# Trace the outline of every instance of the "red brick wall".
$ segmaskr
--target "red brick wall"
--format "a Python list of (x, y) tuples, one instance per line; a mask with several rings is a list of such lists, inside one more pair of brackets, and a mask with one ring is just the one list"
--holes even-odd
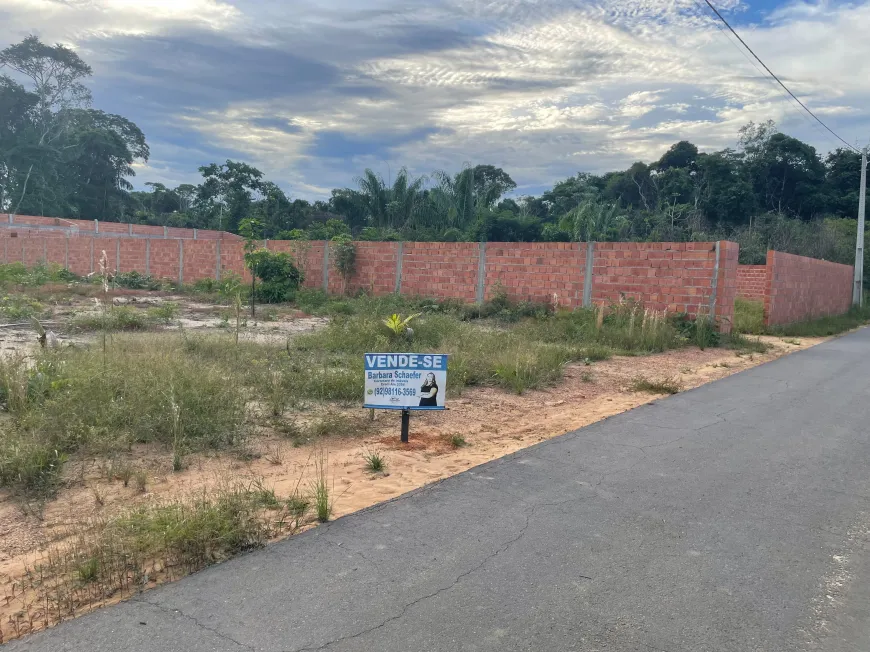
[(835, 263), (768, 250), (767, 260), (768, 280), (765, 301), (765, 324), (776, 325), (803, 321), (827, 315), (847, 313), (851, 305), (853, 274), (853, 266)]
[[(713, 286), (713, 276), (716, 265), (716, 243), (595, 243), (592, 295), (595, 303), (619, 300), (622, 296), (640, 301), (652, 309), (693, 314), (708, 314)], [(717, 298), (715, 312), (722, 328), (729, 331), (733, 315), (733, 296), (736, 290), (736, 275), (738, 244), (723, 241), (720, 246), (719, 271), (717, 282)]]
[(487, 243), (486, 248), (485, 299), (490, 300), (499, 287), (513, 300), (543, 303), (554, 303), (566, 307), (582, 306), (586, 259), (586, 243)]
[(468, 301), (474, 301), (476, 297), (480, 247), (479, 243), (445, 243), (405, 242), (404, 247), (401, 294), (440, 298), (456, 298)]
[[(75, 273), (86, 274), (97, 269), (101, 250), (105, 250), (111, 267), (189, 283), (215, 276), (219, 250), (222, 275), (231, 270), (247, 281), (251, 279), (244, 266), (244, 243), (240, 241), (82, 237), (59, 238), (46, 236), (1, 238), (5, 260), (35, 265), (43, 260), (69, 266)], [(599, 243), (595, 244), (592, 298), (597, 303), (619, 300), (623, 296), (636, 299), (654, 309), (695, 314), (709, 311), (716, 257), (716, 243)], [(358, 242), (356, 270), (346, 289), (350, 292), (369, 291), (379, 295), (395, 291), (398, 254), (402, 250), (401, 289), (402, 294), (474, 301), (477, 297), (481, 247), (480, 243)], [(489, 300), (500, 286), (511, 299), (558, 303), (568, 308), (582, 305), (587, 250), (586, 243), (489, 243), (485, 245), (484, 296)], [(715, 314), (723, 329), (729, 329), (737, 286), (737, 244), (721, 242)], [(305, 287), (323, 288), (324, 242), (268, 241), (268, 249), (290, 253), (305, 270)], [(329, 261), (329, 292), (345, 292), (344, 283), (335, 266), (335, 255), (331, 253)], [(183, 249), (183, 271), (178, 269)]]
[(763, 301), (765, 296), (767, 285), (767, 265), (739, 265), (737, 273), (737, 293), (739, 297), (746, 299)]

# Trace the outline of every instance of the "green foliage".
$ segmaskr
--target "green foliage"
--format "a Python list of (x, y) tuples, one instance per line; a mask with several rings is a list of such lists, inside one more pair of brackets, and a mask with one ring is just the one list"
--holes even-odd
[(738, 333), (751, 334), (761, 334), (765, 332), (764, 317), (764, 305), (762, 301), (749, 300), (739, 297), (735, 298), (733, 330)]
[(651, 380), (643, 376), (639, 376), (632, 380), (630, 387), (631, 391), (638, 392), (642, 392), (658, 394), (677, 394), (680, 390), (680, 384), (676, 379), (668, 378), (657, 380)]
[(243, 434), (245, 398), (237, 380), (222, 365), (199, 360), (195, 364), (177, 336), (140, 336), (132, 340), (117, 336), (106, 350), (70, 348), (42, 352), (34, 367), (22, 358), (0, 360), (0, 384), (7, 408), (16, 419), (2, 435), (0, 446), (0, 484), (30, 490), (54, 484), (66, 455), (81, 450), (106, 453), (125, 450), (132, 443), (156, 442), (177, 450), (181, 441), (187, 450), (233, 446)]
[(148, 317), (165, 325), (169, 325), (177, 318), (179, 311), (178, 303), (166, 301), (158, 306), (148, 310)]
[(86, 313), (75, 316), (72, 321), (72, 327), (77, 330), (88, 331), (102, 331), (109, 332), (145, 330), (149, 324), (149, 317), (147, 312), (128, 306), (118, 306), (103, 311)]
[(278, 303), (292, 300), (297, 290), (304, 279), (302, 273), (295, 265), (293, 259), (288, 253), (274, 252), (264, 249), (256, 249), (245, 254), (246, 265), (261, 282), (256, 289), (256, 297), (266, 303)]
[(0, 298), (0, 314), (5, 319), (15, 322), (24, 321), (43, 312), (44, 308), (38, 301), (23, 295), (5, 295)]
[(870, 305), (862, 308), (854, 308), (842, 315), (824, 317), (812, 320), (782, 326), (772, 327), (768, 329), (769, 334), (785, 337), (825, 337), (839, 334), (870, 323)]
[(346, 289), (347, 285), (354, 274), (356, 269), (356, 246), (348, 235), (339, 235), (334, 237), (331, 244), (334, 266), (341, 276)]
[(363, 458), (367, 471), (374, 473), (383, 473), (386, 469), (386, 461), (384, 456), (378, 451), (366, 450), (363, 454)]
[(466, 439), (460, 434), (453, 434), (450, 438), (450, 443), (452, 447), (456, 449), (461, 448), (468, 446)]
[(144, 275), (136, 271), (117, 273), (113, 279), (114, 286), (130, 289), (137, 289), (154, 291), (163, 289), (164, 285), (162, 281), (149, 275)]
[(389, 317), (383, 320), (383, 322), (390, 330), (393, 335), (399, 336), (405, 333), (408, 329), (411, 322), (415, 319), (420, 316), (421, 313), (416, 313), (403, 318), (398, 314), (393, 314)]

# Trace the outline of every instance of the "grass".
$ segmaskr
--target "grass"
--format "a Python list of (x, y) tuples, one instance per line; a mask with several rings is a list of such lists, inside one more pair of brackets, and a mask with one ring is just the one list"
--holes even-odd
[(70, 454), (80, 452), (105, 456), (127, 450), (131, 444), (155, 442), (173, 451), (230, 448), (244, 435), (246, 397), (241, 386), (225, 366), (201, 361), (194, 365), (184, 353), (183, 342), (176, 336), (141, 335), (135, 338), (119, 336), (105, 349), (68, 348), (40, 351), (34, 361), (21, 357), (0, 359), (0, 395), (13, 419), (0, 427), (0, 486), (11, 486), (30, 491), (53, 492), (60, 478), (60, 469)]
[(120, 306), (98, 311), (81, 314), (74, 317), (71, 324), (73, 329), (81, 331), (106, 331), (110, 332), (127, 331), (138, 331), (147, 329), (151, 325), (152, 320), (148, 313), (129, 306)]
[(870, 305), (859, 308), (854, 308), (842, 315), (824, 317), (808, 321), (787, 325), (768, 328), (768, 334), (784, 337), (825, 337), (839, 334), (867, 324), (870, 320)]
[(308, 505), (296, 499), (282, 501), (257, 481), (224, 485), (207, 494), (199, 494), (177, 501), (147, 505), (110, 518), (98, 518), (82, 523), (73, 536), (50, 547), (21, 581), (20, 590), (9, 599), (20, 601), (22, 618), (12, 623), (15, 636), (79, 614), (82, 609), (113, 597), (126, 597), (152, 582), (176, 579), (242, 552), (263, 546), (267, 540), (279, 534), (296, 531), (302, 522)]
[(642, 376), (638, 376), (632, 380), (630, 387), (631, 391), (670, 395), (678, 393), (681, 388), (679, 383), (676, 379), (670, 378), (666, 378), (658, 380), (652, 380)]
[(762, 301), (749, 300), (739, 297), (735, 298), (733, 330), (738, 333), (759, 335), (765, 333), (764, 316), (764, 305)]
[(328, 454), (320, 450), (315, 459), (315, 468), (316, 476), (311, 485), (312, 496), (317, 519), (320, 523), (324, 523), (328, 521), (331, 515), (333, 509), (332, 494), (327, 475), (328, 469)]
[(787, 325), (767, 327), (764, 324), (764, 308), (761, 302), (737, 298), (735, 302), (734, 321), (734, 329), (735, 333), (760, 335), (765, 334), (783, 337), (825, 337), (839, 334), (867, 324), (870, 320), (870, 305), (860, 308), (853, 308), (848, 312), (841, 315), (828, 316)]
[(386, 468), (386, 459), (380, 452), (367, 450), (363, 454), (363, 459), (367, 470), (372, 473), (383, 473)]
[(450, 438), (450, 443), (452, 447), (456, 449), (461, 448), (468, 446), (468, 443), (464, 437), (460, 434), (453, 434)]

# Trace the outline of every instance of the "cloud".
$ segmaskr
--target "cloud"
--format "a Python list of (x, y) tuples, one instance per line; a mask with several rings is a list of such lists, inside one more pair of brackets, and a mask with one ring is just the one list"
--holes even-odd
[[(322, 196), (332, 187), (347, 185), (368, 165), (386, 174), (405, 164), (417, 175), (441, 168), (456, 171), (464, 162), (496, 164), (508, 170), (524, 190), (538, 188), (582, 170), (604, 171), (659, 157), (674, 141), (688, 138), (706, 150), (732, 146), (743, 123), (774, 118), (782, 128), (826, 151), (839, 144), (804, 115), (695, 0), (436, 0), (425, 4), (394, 0), (322, 0), (180, 0), (168, 4), (157, 0), (6, 0), (0, 39), (17, 40), (36, 25), (45, 39), (72, 43), (94, 67), (95, 103), (137, 121), (150, 139), (154, 159), (136, 177), (139, 184), (149, 175), (188, 180), (196, 165), (230, 157), (246, 159), (297, 195)], [(859, 4), (785, 3), (762, 15), (733, 0), (719, 3), (753, 48), (817, 113), (848, 138), (867, 133), (870, 122), (863, 108), (870, 96), (870, 0)]]

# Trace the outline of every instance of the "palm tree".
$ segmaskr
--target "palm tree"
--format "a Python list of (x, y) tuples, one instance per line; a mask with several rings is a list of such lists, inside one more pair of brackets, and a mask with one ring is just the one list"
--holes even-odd
[(579, 204), (563, 216), (560, 225), (562, 229), (571, 233), (575, 241), (583, 242), (605, 240), (612, 236), (615, 231), (619, 231), (629, 223), (625, 216), (619, 214), (619, 204), (608, 204), (591, 199)]
[(474, 187), (473, 169), (467, 164), (462, 171), (453, 176), (444, 171), (435, 171), (433, 175), (439, 184), (431, 191), (432, 202), (436, 207), (436, 211), (443, 221), (441, 228), (454, 228), (465, 229), (473, 223), (477, 215), (477, 204)]
[(390, 228), (401, 228), (414, 220), (423, 204), (421, 193), (427, 178), (423, 176), (412, 178), (406, 170), (403, 166), (398, 173), (392, 187), (388, 187), (381, 176), (368, 168), (357, 180), (361, 197), (373, 225)]

